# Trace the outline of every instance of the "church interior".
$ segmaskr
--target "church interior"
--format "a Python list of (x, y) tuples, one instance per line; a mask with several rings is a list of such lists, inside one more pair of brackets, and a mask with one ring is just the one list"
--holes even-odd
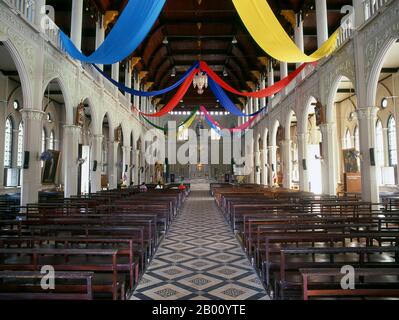
[(0, 0), (0, 300), (366, 300), (399, 298), (399, 157), (397, 125), (399, 116), (399, 0)]

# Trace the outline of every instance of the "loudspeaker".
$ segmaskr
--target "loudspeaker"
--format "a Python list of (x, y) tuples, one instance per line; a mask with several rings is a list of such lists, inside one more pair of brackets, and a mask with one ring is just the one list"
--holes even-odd
[(128, 165), (125, 165), (125, 172), (129, 171), (128, 170)]
[(30, 153), (29, 151), (25, 151), (24, 154), (24, 159), (23, 168), (25, 169), (29, 169)]
[(302, 160), (303, 170), (307, 170), (307, 166), (306, 159), (304, 159)]
[(97, 171), (97, 167), (98, 163), (96, 159), (93, 164), (93, 172), (96, 172)]
[(274, 165), (273, 163), (272, 165), (271, 169), (272, 167), (272, 172), (276, 171), (275, 170)]
[(375, 157), (374, 148), (370, 148), (369, 150), (370, 156), (370, 164), (371, 166), (375, 166)]

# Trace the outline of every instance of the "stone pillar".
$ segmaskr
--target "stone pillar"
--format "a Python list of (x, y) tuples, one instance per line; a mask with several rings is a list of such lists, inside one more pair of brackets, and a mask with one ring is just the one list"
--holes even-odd
[(316, 0), (315, 3), (316, 9), (317, 31), (317, 35), (318, 47), (319, 49), (328, 38), (328, 28), (327, 9), (327, 5), (326, 0)]
[(38, 195), (41, 185), (41, 164), (40, 160), (41, 140), (37, 137), (41, 137), (42, 125), (42, 121), (44, 114), (42, 111), (26, 108), (21, 110), (22, 116), (24, 123), (24, 150), (30, 153), (29, 165), (29, 169), (22, 169), (21, 178), (21, 205), (25, 205), (29, 203), (38, 203)]
[(65, 176), (64, 196), (67, 198), (71, 196), (77, 195), (78, 185), (78, 164), (77, 162), (79, 154), (79, 139), (81, 132), (81, 127), (74, 125), (64, 125), (64, 148), (63, 152), (64, 166), (64, 178)]
[[(262, 74), (260, 86), (262, 91), (263, 90), (266, 88), (266, 78), (265, 74)], [(260, 108), (262, 108), (266, 107), (267, 102), (267, 98), (265, 97), (263, 98), (261, 98), (260, 103)]]
[(292, 183), (292, 169), (291, 148), (291, 140), (287, 139), (282, 141), (282, 147), (283, 167), (283, 186), (284, 188), (291, 189)]
[[(5, 129), (6, 111), (6, 103), (4, 103), (4, 105), (0, 107), (0, 132), (4, 133), (0, 136), (0, 189), (3, 188), (4, 184), (4, 148), (5, 142), (4, 135)], [(0, 99), (4, 99), (4, 101), (6, 100), (6, 96), (1, 95)]]
[[(281, 80), (287, 77), (288, 75), (288, 64), (285, 62), (280, 62), (280, 80)], [(280, 92), (283, 94), (285, 94), (286, 90), (286, 88), (285, 88)]]
[(353, 4), (355, 16), (355, 27), (357, 28), (363, 24), (365, 20), (365, 13), (364, 0), (353, 0)]
[(262, 152), (258, 151), (256, 152), (255, 153), (255, 183), (259, 185), (261, 184), (261, 153)]
[(333, 195), (337, 195), (337, 164), (336, 157), (338, 157), (338, 143), (336, 131), (336, 124), (332, 122), (328, 122), (320, 125), (320, 129), (322, 134), (322, 150), (323, 154), (321, 155), (322, 159), (322, 172), (323, 194)]
[[(132, 82), (132, 75), (131, 71), (130, 62), (127, 62), (125, 70), (125, 86), (129, 88), (131, 88)], [(131, 101), (131, 94), (127, 93), (125, 93), (126, 96), (130, 107)]]
[[(134, 88), (137, 92), (140, 88), (140, 83), (138, 78), (137, 73), (135, 73), (134, 78)], [(138, 96), (134, 96), (134, 104), (136, 108), (140, 109), (140, 97)]]
[(129, 186), (131, 181), (130, 165), (131, 161), (130, 156), (131, 158), (131, 147), (129, 146), (123, 146), (123, 166), (122, 173), (123, 175), (126, 174), (126, 178), (127, 178), (125, 183)]
[(368, 201), (376, 203), (379, 202), (379, 189), (377, 177), (377, 166), (370, 163), (370, 148), (373, 148), (375, 156), (375, 126), (378, 108), (373, 106), (371, 107), (361, 107), (356, 110), (358, 116), (360, 144), (360, 152), (362, 156), (361, 166), (362, 180), (362, 197), (364, 201)]
[(82, 34), (83, 11), (83, 0), (72, 0), (71, 26), (71, 39), (72, 41), (75, 45), (78, 50), (81, 50)]
[[(301, 13), (297, 13), (296, 16), (296, 25), (294, 30), (295, 34), (295, 42), (298, 48), (303, 52), (304, 52), (304, 46), (303, 27), (303, 22)], [(297, 63), (297, 67), (299, 67), (301, 64), (302, 63)]]
[[(307, 160), (307, 134), (303, 133), (299, 133), (297, 136), (298, 146), (298, 150), (299, 172), (299, 187), (301, 191), (309, 191), (309, 174), (308, 172), (309, 168), (309, 164)], [(306, 170), (304, 167), (304, 159), (306, 163)]]
[(117, 165), (117, 159), (119, 142), (115, 141), (111, 141), (109, 142), (108, 155), (108, 174), (109, 188), (110, 190), (115, 189), (117, 188), (118, 182)]
[(111, 73), (112, 79), (118, 82), (119, 82), (119, 62), (116, 62), (118, 63), (113, 64), (111, 68)]
[(133, 183), (134, 181), (135, 185), (139, 185), (140, 184), (139, 177), (139, 172), (140, 168), (139, 163), (140, 151), (138, 150), (134, 150), (133, 153), (133, 160), (134, 170), (134, 174)]
[(274, 181), (273, 177), (276, 177), (277, 179), (277, 146), (270, 146), (268, 147), (269, 157), (269, 184), (270, 186), (274, 186)]
[(38, 26), (41, 31), (43, 32), (46, 31), (42, 29), (42, 18), (44, 17), (45, 13), (45, 9), (46, 1), (44, 0), (35, 0), (35, 16), (34, 21), (36, 25), (37, 26)]
[[(269, 87), (273, 85), (274, 83), (274, 70), (272, 64), (270, 63), (268, 70), (268, 76), (267, 74), (268, 80), (268, 85)], [(271, 97), (270, 95), (270, 99), (274, 97), (274, 95), (272, 95)]]
[[(96, 23), (96, 39), (95, 48), (98, 49), (104, 41), (105, 37), (105, 29), (103, 23), (104, 16), (102, 15), (100, 15), (98, 20)], [(102, 71), (103, 69), (103, 65), (98, 65), (98, 66)]]
[[(101, 169), (102, 155), (102, 145), (104, 136), (102, 135), (95, 135), (93, 136), (92, 145), (92, 153), (91, 157), (93, 160), (93, 162), (90, 169), (91, 171), (91, 192), (94, 193), (100, 191), (101, 191), (101, 178), (102, 174)], [(93, 167), (94, 161), (97, 161), (97, 166), (96, 171), (92, 171)]]
[(266, 150), (261, 151), (262, 153), (263, 163), (261, 164), (262, 166), (262, 176), (263, 174), (262, 181), (263, 185), (268, 186), (269, 184), (269, 164), (267, 163), (267, 159), (268, 151), (266, 147)]

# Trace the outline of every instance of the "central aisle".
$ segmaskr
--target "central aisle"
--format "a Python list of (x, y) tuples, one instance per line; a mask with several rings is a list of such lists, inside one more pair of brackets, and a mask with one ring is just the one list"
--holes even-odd
[(259, 279), (249, 262), (235, 237), (224, 220), (208, 191), (193, 191), (183, 207), (182, 211), (173, 224), (167, 236), (163, 241), (156, 255), (133, 296), (133, 300), (243, 300), (269, 299)]

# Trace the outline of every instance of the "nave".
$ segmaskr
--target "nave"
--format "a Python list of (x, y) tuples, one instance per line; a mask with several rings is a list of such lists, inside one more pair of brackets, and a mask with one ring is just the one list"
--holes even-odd
[(184, 205), (181, 212), (174, 223), (165, 239), (161, 243), (156, 255), (139, 284), (133, 296), (132, 300), (248, 300), (269, 300), (260, 280), (250, 264), (239, 243), (216, 206), (213, 198), (209, 195), (209, 191), (192, 191), (190, 196)]

